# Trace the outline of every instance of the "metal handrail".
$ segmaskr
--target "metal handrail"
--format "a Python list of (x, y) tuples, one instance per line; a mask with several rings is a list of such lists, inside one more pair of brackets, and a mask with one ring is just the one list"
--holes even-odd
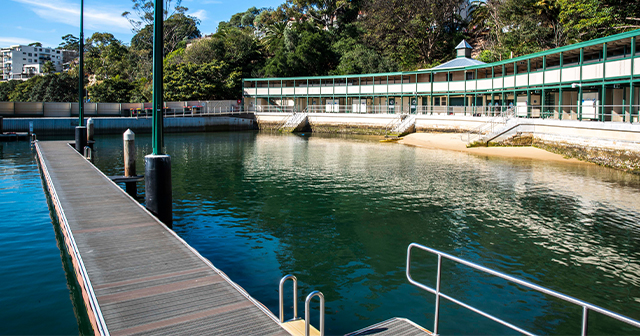
[[(441, 273), (442, 257), (448, 259), (506, 280), (560, 299), (583, 307), (582, 328), (581, 335), (587, 336), (588, 311), (592, 310), (638, 328), (640, 328), (640, 321), (635, 320), (609, 310), (552, 290), (543, 287), (508, 275), (476, 264), (445, 253), (416, 243), (412, 243), (408, 246), (407, 253), (407, 257), (406, 276), (410, 283), (424, 290), (436, 295), (435, 307), (434, 334), (438, 335), (440, 297), (444, 298), (450, 301), (512, 329), (526, 335), (534, 335), (534, 334), (492, 315), (487, 313), (451, 297), (445, 294), (440, 292), (441, 280)], [(437, 270), (436, 288), (434, 289), (414, 280), (410, 275), (411, 267), (411, 252), (412, 248), (416, 248), (438, 255)]]
[(297, 305), (297, 278), (293, 275), (289, 274), (285, 276), (280, 280), (279, 289), (279, 313), (280, 323), (284, 323), (284, 305), (283, 301), (284, 301), (283, 287), (286, 280), (292, 280), (293, 284), (293, 320), (297, 320), (297, 310), (298, 312)]
[(320, 300), (320, 336), (324, 336), (325, 314), (325, 301), (324, 296), (321, 292), (316, 290), (310, 293), (307, 297), (305, 301), (305, 336), (310, 336), (310, 303), (314, 296), (318, 296)]

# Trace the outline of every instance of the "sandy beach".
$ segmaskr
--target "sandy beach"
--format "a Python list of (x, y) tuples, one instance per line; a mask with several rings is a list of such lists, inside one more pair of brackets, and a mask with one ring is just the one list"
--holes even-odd
[(455, 133), (414, 133), (406, 136), (397, 143), (413, 146), (436, 149), (451, 150), (486, 156), (494, 156), (514, 158), (553, 161), (569, 163), (590, 164), (586, 162), (575, 159), (566, 159), (561, 155), (553, 153), (534, 147), (482, 147), (466, 148), (466, 142), (460, 139), (467, 134)]

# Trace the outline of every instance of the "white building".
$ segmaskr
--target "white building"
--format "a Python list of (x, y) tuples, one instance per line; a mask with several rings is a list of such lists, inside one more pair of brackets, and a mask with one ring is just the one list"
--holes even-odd
[(52, 62), (56, 72), (62, 71), (64, 63), (71, 61), (75, 56), (75, 52), (57, 49), (34, 46), (16, 45), (6, 48), (0, 48), (0, 80), (4, 81), (11, 80), (25, 80), (37, 75), (42, 75), (45, 63), (49, 61)]

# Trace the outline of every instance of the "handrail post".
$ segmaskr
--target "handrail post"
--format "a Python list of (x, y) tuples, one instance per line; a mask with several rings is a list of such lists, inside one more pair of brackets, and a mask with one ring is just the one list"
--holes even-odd
[(435, 307), (434, 324), (434, 335), (438, 335), (439, 323), (439, 312), (440, 298), (441, 276), (441, 271), (442, 257), (439, 253), (438, 255), (437, 272), (436, 291), (435, 295), (436, 295)]
[(284, 284), (287, 280), (291, 279), (293, 282), (293, 320), (297, 319), (297, 279), (294, 275), (288, 274), (281, 279), (279, 286), (279, 313), (280, 323), (284, 323), (284, 297), (283, 290)]
[(586, 336), (588, 332), (588, 308), (587, 306), (583, 306), (583, 310), (582, 329), (581, 334), (582, 336)]
[(324, 319), (325, 303), (324, 296), (321, 292), (316, 290), (310, 293), (307, 297), (305, 301), (305, 336), (310, 336), (310, 303), (314, 296), (318, 296), (320, 300), (320, 336), (324, 336)]

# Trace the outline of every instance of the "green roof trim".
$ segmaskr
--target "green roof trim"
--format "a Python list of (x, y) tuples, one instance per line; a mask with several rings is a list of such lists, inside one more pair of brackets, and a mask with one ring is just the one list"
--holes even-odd
[(496, 66), (525, 60), (554, 54), (562, 52), (596, 45), (632, 37), (640, 35), (640, 29), (613, 35), (592, 40), (573, 44), (535, 53), (521, 56), (505, 60), (487, 64), (483, 66), (473, 66), (467, 67), (464, 69), (475, 69)]
[(640, 36), (640, 29), (630, 31), (605, 37), (583, 42), (573, 44), (548, 50), (509, 59), (492, 63), (468, 66), (459, 68), (441, 69), (434, 68), (403, 72), (344, 75), (337, 75), (301, 77), (256, 78), (246, 78), (242, 81), (275, 81), (310, 80), (333, 79), (343, 79), (387, 76), (410, 75), (447, 72), (476, 69), (489, 68), (506, 64), (554, 54), (562, 52), (596, 45), (628, 38), (636, 36)]

